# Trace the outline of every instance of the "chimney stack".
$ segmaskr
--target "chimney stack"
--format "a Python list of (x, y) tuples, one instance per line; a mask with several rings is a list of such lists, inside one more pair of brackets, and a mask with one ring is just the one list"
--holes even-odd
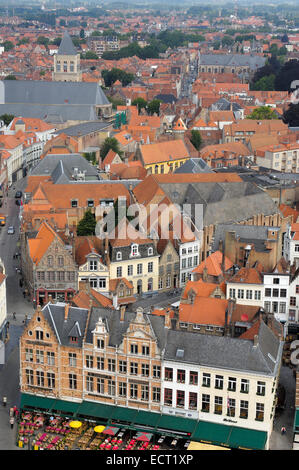
[(124, 322), (125, 318), (125, 316), (126, 306), (124, 305), (123, 304), (120, 308), (120, 322)]
[(166, 311), (165, 316), (165, 320), (164, 327), (168, 329), (172, 328), (171, 327), (170, 311), (171, 310), (167, 308)]
[(68, 318), (69, 308), (70, 307), (69, 304), (65, 304), (64, 317), (64, 321), (66, 322)]
[(208, 270), (205, 264), (203, 271), (203, 273), (202, 278), (204, 282), (207, 282), (208, 274)]

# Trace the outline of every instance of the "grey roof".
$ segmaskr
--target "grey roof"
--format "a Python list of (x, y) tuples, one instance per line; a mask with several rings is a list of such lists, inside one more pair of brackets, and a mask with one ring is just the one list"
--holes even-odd
[[(216, 336), (177, 330), (169, 330), (167, 336), (167, 340), (165, 349), (164, 360), (197, 364), (202, 366), (206, 366), (243, 371), (255, 372), (270, 375), (276, 374), (281, 356), (282, 344), (270, 329), (261, 321), (258, 336), (258, 343), (255, 347), (252, 340), (247, 340), (222, 336)], [(179, 357), (177, 353), (178, 349), (183, 351), (183, 357)]]
[(156, 99), (160, 100), (164, 103), (168, 103), (171, 104), (177, 101), (177, 98), (172, 94), (159, 94), (154, 97), (154, 99)]
[(200, 54), (200, 65), (211, 65), (228, 66), (232, 67), (235, 66), (245, 67), (249, 66), (252, 71), (265, 65), (266, 59), (263, 57), (255, 55), (237, 54)]
[(194, 173), (192, 174), (203, 173), (210, 173), (214, 172), (212, 170), (202, 158), (190, 158), (181, 166), (175, 170), (175, 173), (177, 174)]
[(51, 122), (64, 122), (70, 120), (74, 120), (78, 115), (78, 120), (84, 121), (96, 121), (98, 117), (94, 106), (109, 105), (109, 102), (102, 89), (97, 83), (75, 82), (61, 82), (10, 80), (0, 81), (0, 113), (10, 113), (14, 115), (26, 117), (39, 118)]
[(242, 109), (242, 108), (238, 103), (232, 102), (231, 102), (225, 98), (220, 98), (220, 99), (211, 105), (211, 110), (214, 111), (219, 111), (230, 110), (232, 106), (232, 111), (238, 111)]
[(252, 225), (228, 224), (218, 224), (215, 229), (214, 240), (212, 247), (212, 251), (217, 251), (219, 247), (219, 242), (220, 240), (224, 241), (226, 232), (235, 232), (237, 238), (242, 242), (254, 243), (256, 251), (261, 252), (266, 252), (265, 243), (267, 241), (274, 242), (277, 240), (268, 240), (268, 234), (269, 230), (274, 231), (278, 231), (281, 229), (278, 227), (258, 226)]
[(82, 123), (65, 128), (62, 129), (55, 132), (55, 134), (65, 134), (69, 136), (73, 136), (86, 135), (97, 131), (101, 131), (105, 129), (110, 127), (111, 125), (110, 123), (98, 121), (92, 121), (88, 122)]
[(76, 171), (76, 167), (80, 171), (85, 171), (85, 180), (97, 180), (98, 176), (96, 168), (91, 165), (81, 154), (48, 154), (31, 170), (30, 175), (49, 175), (55, 184), (61, 184), (68, 183), (73, 179), (72, 177)]
[(88, 310), (75, 307), (69, 307), (67, 321), (64, 320), (65, 304), (63, 303), (58, 303), (54, 304), (48, 303), (42, 310), (43, 314), (53, 330), (58, 341), (62, 345), (69, 345), (69, 336), (78, 336), (78, 343), (74, 344), (72, 342), (72, 346), (80, 348), (82, 345), (83, 336), (85, 329), (88, 314)]
[(236, 182), (214, 183), (160, 183), (161, 189), (166, 193), (173, 203), (181, 205), (186, 204), (203, 204), (203, 226), (214, 225), (221, 223), (234, 223), (250, 219), (254, 215), (262, 213), (265, 215), (271, 215), (280, 212), (270, 196), (265, 192), (252, 183)]
[(75, 48), (71, 38), (68, 32), (66, 30), (60, 44), (58, 51), (58, 55), (77, 55), (78, 53)]

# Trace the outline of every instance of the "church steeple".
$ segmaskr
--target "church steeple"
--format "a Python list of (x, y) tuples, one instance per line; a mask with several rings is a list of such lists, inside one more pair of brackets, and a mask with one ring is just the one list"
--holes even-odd
[(53, 81), (81, 81), (82, 75), (80, 69), (80, 54), (76, 50), (73, 43), (71, 38), (68, 32), (66, 31), (60, 45), (58, 52), (54, 57), (54, 71), (52, 77)]

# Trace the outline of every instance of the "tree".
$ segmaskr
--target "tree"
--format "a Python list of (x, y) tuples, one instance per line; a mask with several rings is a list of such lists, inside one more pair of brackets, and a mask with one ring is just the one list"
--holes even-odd
[(10, 41), (5, 41), (1, 44), (4, 48), (5, 52), (9, 51), (14, 48), (14, 44)]
[(84, 158), (92, 164), (95, 165), (96, 163), (96, 153), (94, 152), (86, 152), (88, 153), (83, 153)]
[(96, 221), (95, 216), (91, 211), (90, 209), (85, 212), (85, 213), (83, 217), (79, 222), (77, 228), (77, 234), (78, 236), (82, 236), (95, 235)]
[(265, 76), (260, 79), (251, 85), (251, 90), (255, 90), (270, 91), (275, 90), (275, 76), (274, 74), (270, 74), (272, 75)]
[(80, 34), (79, 34), (81, 39), (84, 39), (85, 38), (85, 34), (84, 29), (82, 29), (80, 30)]
[(298, 127), (299, 125), (299, 103), (297, 104), (295, 104), (291, 103), (288, 108), (288, 109), (284, 111), (283, 118), (283, 122), (291, 127)]
[(198, 151), (202, 143), (202, 138), (200, 132), (201, 131), (196, 130), (192, 130), (191, 132), (191, 136), (190, 140), (194, 147), (195, 147)]
[(115, 152), (121, 157), (123, 153), (120, 149), (118, 140), (116, 138), (112, 137), (107, 137), (103, 143), (103, 144), (100, 151), (100, 155), (102, 160), (105, 158), (109, 151), (111, 149)]
[(138, 98), (136, 98), (132, 103), (131, 102), (132, 106), (137, 106), (138, 110), (139, 114), (142, 108), (146, 109), (147, 105), (148, 105), (147, 101), (140, 97)]
[(299, 74), (299, 61), (295, 59), (293, 59), (288, 61), (280, 68), (279, 72), (276, 77), (275, 82), (275, 89), (279, 91), (287, 90), (290, 91), (292, 82), (298, 80)]
[(259, 120), (272, 119), (278, 119), (278, 117), (277, 115), (270, 107), (266, 106), (262, 106), (255, 109), (248, 117), (247, 115), (247, 119)]
[(15, 75), (11, 74), (7, 76), (3, 79), (6, 80), (16, 80), (16, 79)]
[(6, 114), (6, 113), (0, 116), (0, 120), (2, 120), (6, 126), (8, 126), (12, 120), (13, 120), (15, 116), (11, 114)]
[(151, 115), (155, 114), (159, 115), (160, 109), (160, 104), (162, 102), (158, 99), (154, 99), (148, 104), (147, 109), (148, 113)]
[(81, 53), (80, 55), (81, 59), (94, 60), (95, 60), (99, 59), (98, 55), (93, 51), (87, 51), (85, 54)]
[(49, 38), (43, 36), (39, 36), (37, 39), (37, 44), (44, 45), (46, 47), (47, 47), (50, 41)]
[(103, 70), (102, 72), (102, 76), (104, 80), (106, 88), (107, 87), (109, 87), (118, 80), (123, 84), (121, 85), (126, 86), (134, 80), (134, 75), (130, 73), (128, 73), (121, 69), (115, 68), (110, 69), (112, 70)]

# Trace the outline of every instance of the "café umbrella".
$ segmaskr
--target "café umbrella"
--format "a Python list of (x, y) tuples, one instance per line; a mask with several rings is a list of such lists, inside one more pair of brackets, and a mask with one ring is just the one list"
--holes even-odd
[(153, 435), (154, 434), (143, 432), (138, 432), (136, 438), (137, 441), (145, 441), (149, 442), (151, 439)]
[(69, 425), (71, 428), (75, 428), (76, 429), (81, 427), (82, 425), (83, 424), (79, 421), (71, 421)]
[(105, 426), (101, 425), (99, 425), (95, 427), (94, 430), (96, 433), (102, 433), (105, 428)]
[(102, 432), (105, 434), (112, 435), (114, 436), (117, 432), (119, 429), (118, 427), (110, 426), (106, 426), (104, 430)]

